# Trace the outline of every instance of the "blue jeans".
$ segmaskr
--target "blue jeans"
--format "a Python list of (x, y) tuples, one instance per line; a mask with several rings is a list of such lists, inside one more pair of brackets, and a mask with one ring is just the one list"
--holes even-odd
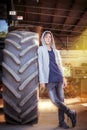
[(62, 85), (63, 85), (62, 82), (57, 82), (59, 83), (48, 83), (47, 86), (48, 94), (50, 98), (54, 105), (55, 104), (58, 108), (59, 120), (59, 124), (63, 123), (64, 121), (64, 113), (68, 114), (67, 113), (68, 109), (65, 105), (64, 102), (64, 93)]

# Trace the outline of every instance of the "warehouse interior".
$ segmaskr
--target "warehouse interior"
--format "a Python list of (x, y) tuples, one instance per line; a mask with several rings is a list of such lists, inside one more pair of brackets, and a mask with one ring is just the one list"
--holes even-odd
[[(16, 30), (23, 31), (28, 31), (37, 33), (39, 36), (39, 45), (41, 45), (40, 37), (43, 32), (44, 31), (48, 30), (52, 32), (55, 40), (55, 44), (57, 49), (61, 51), (60, 52), (62, 59), (64, 69), (64, 73), (67, 80), (67, 88), (64, 89), (66, 103), (70, 105), (74, 103), (86, 103), (87, 105), (87, 0), (36, 0), (1, 0), (0, 3), (0, 96), (1, 112), (3, 108), (2, 93), (3, 89), (2, 76), (3, 75), (2, 68), (3, 54), (3, 50), (5, 46), (4, 42), (7, 34), (12, 31)], [(44, 99), (47, 99), (48, 102), (45, 105), (49, 104), (47, 91), (45, 88), (43, 91), (39, 89), (39, 98), (41, 99), (39, 104), (39, 108), (42, 113), (43, 114), (45, 109), (45, 111), (51, 111), (52, 109), (52, 112), (57, 111), (55, 107), (51, 108), (50, 110), (42, 105), (42, 102), (44, 105)], [(76, 130), (80, 130), (78, 126)], [(41, 115), (41, 120), (42, 118), (43, 115)], [(53, 120), (54, 124), (57, 124), (54, 122)], [(1, 120), (3, 117), (0, 118)], [(84, 127), (87, 128), (87, 126)], [(52, 105), (51, 103), (50, 106)]]

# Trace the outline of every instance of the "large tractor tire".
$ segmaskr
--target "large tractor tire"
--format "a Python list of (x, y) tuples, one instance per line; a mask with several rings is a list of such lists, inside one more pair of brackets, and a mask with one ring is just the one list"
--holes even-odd
[(38, 72), (37, 53), (37, 49), (39, 44), (38, 39), (38, 34), (33, 32), (19, 31), (15, 31), (8, 33), (8, 34), (5, 40), (5, 48), (3, 51), (4, 56), (4, 60), (2, 64), (3, 68), (3, 75), (2, 80), (5, 86), (4, 85), (3, 92), (4, 108), (5, 118), (7, 123), (16, 124), (34, 124), (38, 122), (38, 92), (37, 94), (38, 86)]

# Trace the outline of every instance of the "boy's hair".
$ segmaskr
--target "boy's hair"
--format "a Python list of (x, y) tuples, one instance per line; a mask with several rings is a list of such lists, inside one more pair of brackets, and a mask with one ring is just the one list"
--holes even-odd
[(48, 34), (50, 34), (52, 38), (52, 35), (51, 32), (45, 32), (44, 37)]

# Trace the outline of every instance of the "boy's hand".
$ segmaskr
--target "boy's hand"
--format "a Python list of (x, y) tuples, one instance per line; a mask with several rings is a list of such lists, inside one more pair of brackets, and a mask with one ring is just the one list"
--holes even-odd
[(45, 89), (45, 83), (40, 83), (40, 91), (44, 91)]
[(67, 87), (67, 81), (64, 77), (63, 79), (63, 86), (64, 88)]

